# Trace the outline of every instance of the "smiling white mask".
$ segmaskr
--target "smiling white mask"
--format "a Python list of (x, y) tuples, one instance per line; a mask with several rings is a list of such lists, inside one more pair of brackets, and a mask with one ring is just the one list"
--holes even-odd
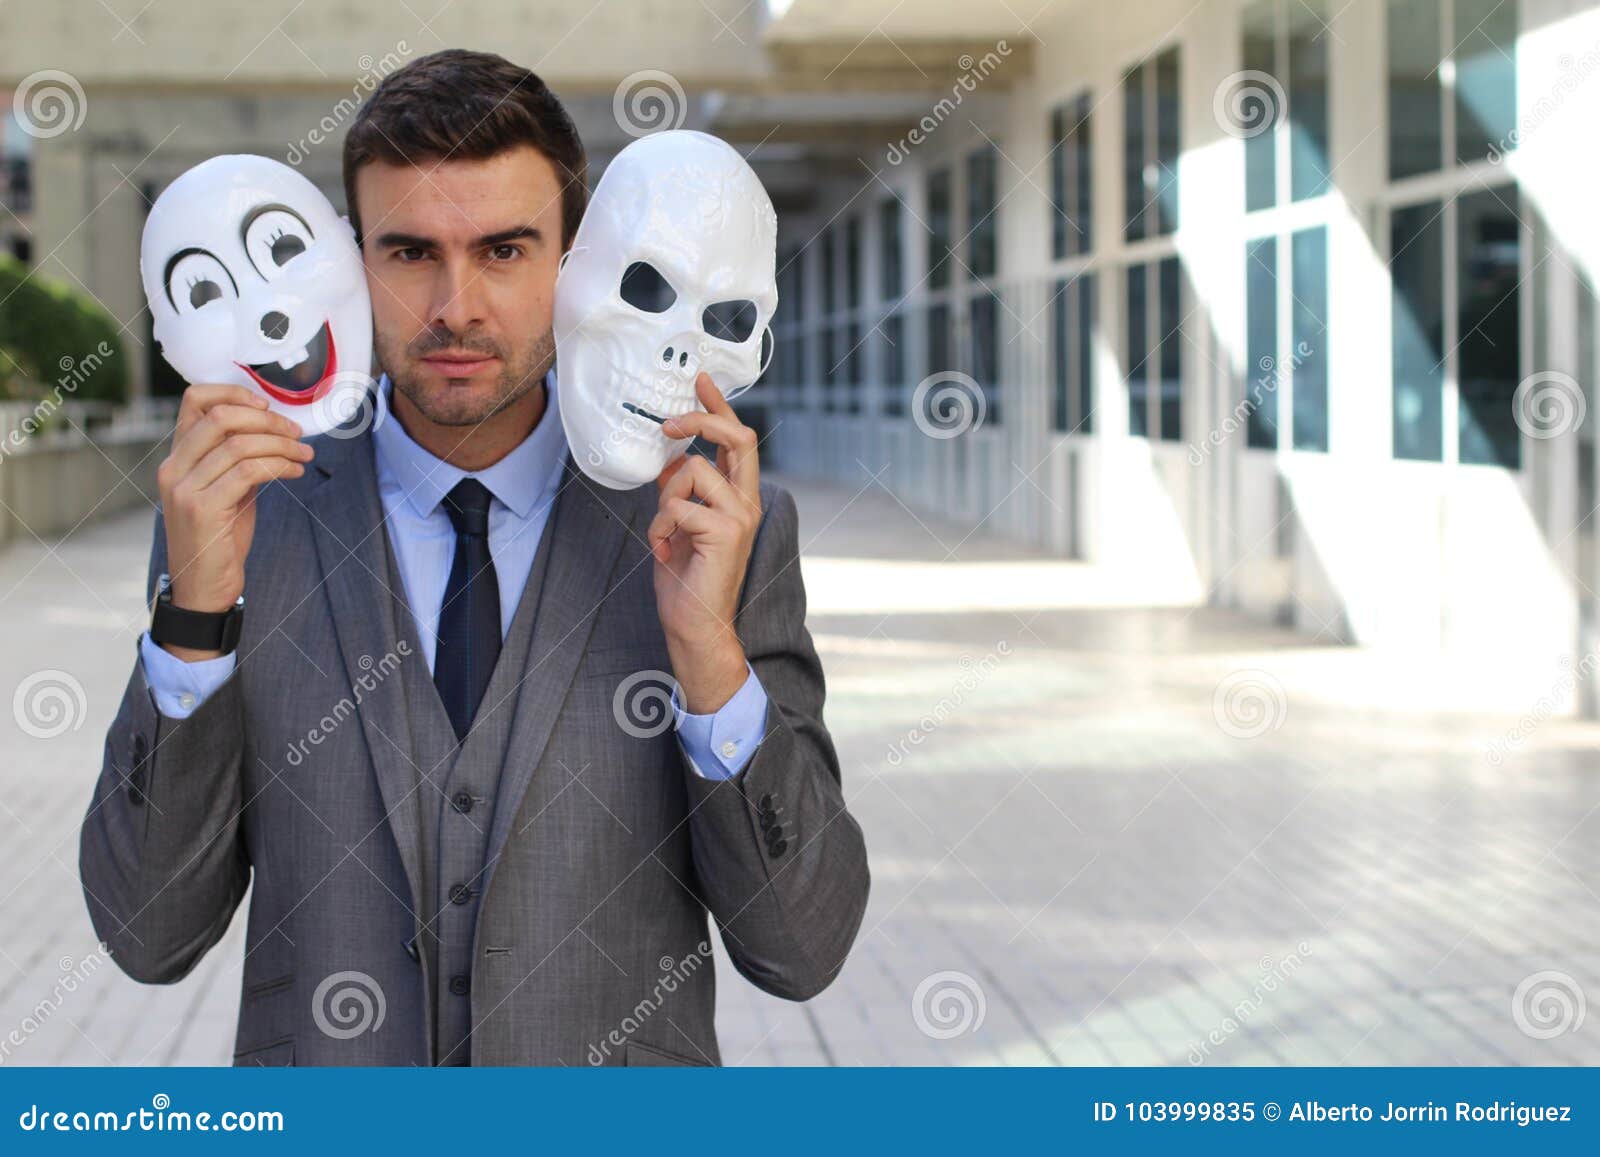
[(667, 438), (659, 421), (702, 409), (694, 385), (703, 370), (729, 398), (753, 384), (762, 372), (767, 330), (777, 303), (775, 276), (776, 216), (763, 185), (739, 153), (720, 139), (695, 131), (673, 130), (642, 137), (620, 151), (603, 173), (558, 275), (553, 314), (563, 423), (575, 461), (590, 478), (612, 489), (629, 489), (655, 479), (693, 440)]
[(224, 155), (207, 160), (184, 173), (159, 195), (145, 223), (140, 260), (143, 283), (154, 320), (154, 335), (166, 359), (187, 382), (238, 384), (268, 398), (271, 410), (295, 420), (309, 436), (329, 430), (361, 411), (371, 387), (372, 320), (363, 263), (350, 226), (307, 178), (280, 162), (253, 155)]

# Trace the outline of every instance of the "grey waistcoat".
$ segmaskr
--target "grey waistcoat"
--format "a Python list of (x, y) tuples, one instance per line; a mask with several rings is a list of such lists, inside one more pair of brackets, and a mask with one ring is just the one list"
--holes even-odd
[[(555, 516), (551, 511), (492, 677), (469, 733), (459, 746), (427, 665), (403, 664), (396, 670), (404, 685), (419, 800), (423, 911), (418, 913), (423, 932), (411, 949), (423, 969), (425, 990), (431, 994), (429, 1024), (435, 1065), (471, 1065), (470, 989), (474, 968), (475, 934), (480, 894), (489, 869), (486, 857), (495, 808), (518, 806), (499, 797), (521, 680), (533, 674), (527, 661)], [(387, 551), (396, 633), (420, 655), (416, 627), (391, 545)], [(496, 946), (477, 946), (480, 953)]]

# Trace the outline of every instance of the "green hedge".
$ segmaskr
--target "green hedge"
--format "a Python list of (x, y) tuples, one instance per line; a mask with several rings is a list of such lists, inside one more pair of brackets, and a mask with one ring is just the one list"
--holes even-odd
[(0, 254), (0, 396), (30, 400), (49, 396), (59, 386), (64, 398), (122, 401), (127, 397), (128, 363), (116, 322), (89, 296), (30, 271), (9, 255)]

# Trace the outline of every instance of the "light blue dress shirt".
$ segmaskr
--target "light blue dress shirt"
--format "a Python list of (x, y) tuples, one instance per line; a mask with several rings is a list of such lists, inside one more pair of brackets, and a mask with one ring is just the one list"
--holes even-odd
[[(468, 473), (441, 460), (415, 442), (392, 415), (377, 424), (373, 432), (377, 481), (390, 539), (429, 671), (434, 665), (440, 610), (454, 556), (455, 532), (441, 501)], [(502, 639), (508, 633), (557, 493), (568, 446), (560, 418), (555, 371), (546, 376), (547, 410), (527, 438), (497, 463), (471, 474), (492, 493), (487, 535), (499, 585)], [(738, 692), (714, 714), (688, 714), (675, 686), (672, 699), (679, 742), (695, 773), (709, 779), (729, 779), (743, 769), (763, 737), (768, 700), (752, 669)], [(182, 661), (152, 642), (146, 632), (139, 641), (144, 674), (160, 713), (175, 720), (185, 718), (226, 681), (236, 667), (234, 654), (192, 663)], [(392, 386), (385, 374), (378, 386), (387, 404)]]

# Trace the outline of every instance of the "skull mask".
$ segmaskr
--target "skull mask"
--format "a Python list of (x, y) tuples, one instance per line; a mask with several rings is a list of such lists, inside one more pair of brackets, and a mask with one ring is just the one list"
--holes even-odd
[(654, 479), (667, 464), (683, 454), (692, 439), (670, 439), (660, 430), (660, 421), (701, 409), (695, 387), (697, 374), (706, 371), (726, 397), (749, 387), (760, 376), (768, 327), (776, 306), (775, 263), (776, 219), (769, 197), (755, 173), (736, 150), (722, 140), (696, 131), (672, 130), (641, 138), (620, 151), (603, 173), (557, 279), (554, 314), (563, 424), (575, 460), (590, 478), (612, 489), (629, 489)]
[(184, 173), (159, 196), (149, 213), (141, 243), (141, 274), (154, 321), (154, 335), (167, 361), (189, 382), (240, 384), (268, 398), (271, 409), (296, 421), (307, 434), (322, 433), (360, 411), (371, 383), (371, 312), (364, 268), (350, 225), (306, 177), (279, 162), (253, 155), (224, 155), (207, 160)]

